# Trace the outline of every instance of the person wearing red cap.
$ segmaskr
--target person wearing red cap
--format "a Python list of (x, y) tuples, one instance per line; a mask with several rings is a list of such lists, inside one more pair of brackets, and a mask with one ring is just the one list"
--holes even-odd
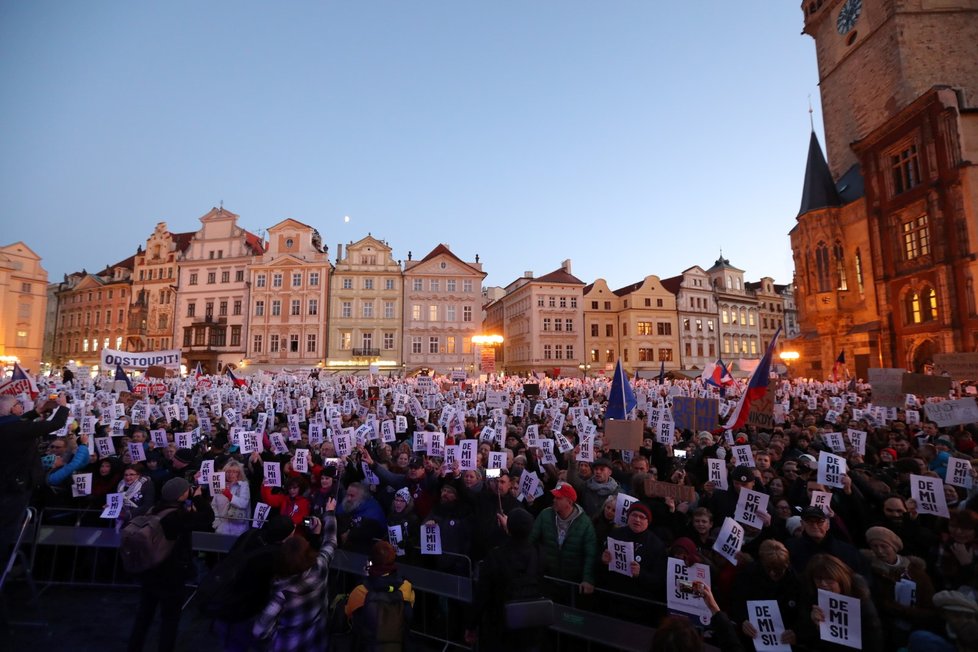
[[(630, 577), (616, 572), (607, 573), (606, 587), (612, 591), (662, 602), (665, 598), (666, 546), (651, 528), (652, 516), (651, 510), (645, 505), (639, 502), (634, 502), (628, 507), (626, 525), (613, 529), (608, 539), (633, 543), (634, 561), (630, 564)], [(647, 604), (629, 600), (611, 600), (609, 606), (617, 617), (638, 622), (647, 622), (649, 618), (649, 608)], [(601, 561), (606, 566), (612, 562), (612, 553), (607, 548), (602, 552)]]
[(536, 519), (530, 537), (531, 543), (540, 545), (544, 563), (544, 574), (578, 584), (579, 593), (592, 594), (595, 580), (596, 538), (592, 522), (577, 503), (577, 493), (569, 483), (561, 481), (551, 491), (554, 505), (543, 510)]

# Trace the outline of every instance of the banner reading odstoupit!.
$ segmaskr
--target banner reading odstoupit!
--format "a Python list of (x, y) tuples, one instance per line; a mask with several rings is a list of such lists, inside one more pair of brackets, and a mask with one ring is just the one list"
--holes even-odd
[(111, 368), (120, 363), (123, 368), (134, 369), (145, 369), (151, 366), (159, 366), (175, 368), (180, 366), (181, 354), (180, 350), (170, 350), (135, 352), (129, 352), (110, 349), (103, 349), (101, 353), (101, 368)]

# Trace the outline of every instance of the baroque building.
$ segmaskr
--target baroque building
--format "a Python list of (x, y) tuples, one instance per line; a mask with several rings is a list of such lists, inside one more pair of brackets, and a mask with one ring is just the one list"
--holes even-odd
[(978, 75), (978, 0), (807, 0), (802, 3), (806, 33), (815, 40), (828, 160), (812, 132), (797, 224), (790, 232), (801, 335), (799, 369), (805, 374), (824, 379), (837, 356), (844, 351), (851, 370), (864, 378), (869, 367), (895, 367), (920, 371), (930, 364), (935, 353), (978, 350), (975, 278), (978, 273)]
[(717, 303), (709, 275), (699, 266), (695, 265), (683, 271), (680, 275), (665, 279), (661, 282), (675, 297), (679, 328), (680, 370), (703, 370), (707, 364), (714, 364), (718, 358), (718, 344), (719, 340)]
[(40, 371), (45, 330), (42, 325), (46, 323), (47, 305), (47, 273), (41, 265), (41, 258), (21, 241), (0, 247), (0, 359), (0, 366), (19, 361), (22, 367), (36, 373)]
[(170, 233), (165, 222), (159, 222), (146, 242), (145, 250), (140, 247), (135, 254), (125, 351), (149, 351), (176, 348), (173, 336), (175, 319), (177, 258), (185, 252), (194, 232)]

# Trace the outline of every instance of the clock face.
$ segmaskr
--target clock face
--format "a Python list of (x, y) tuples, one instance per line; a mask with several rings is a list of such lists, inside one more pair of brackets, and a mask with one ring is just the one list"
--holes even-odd
[(861, 14), (862, 4), (862, 0), (846, 0), (838, 15), (837, 22), (837, 30), (840, 35), (847, 34), (853, 27)]

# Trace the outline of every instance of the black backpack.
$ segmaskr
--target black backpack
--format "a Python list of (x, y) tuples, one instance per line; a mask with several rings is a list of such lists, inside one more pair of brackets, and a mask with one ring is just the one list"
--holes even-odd
[(365, 583), (367, 590), (363, 606), (354, 612), (354, 630), (356, 642), (356, 649), (366, 652), (400, 652), (403, 648), (408, 629), (407, 604), (400, 588), (404, 582), (395, 580), (397, 585), (388, 583), (378, 586), (371, 587), (371, 582)]

